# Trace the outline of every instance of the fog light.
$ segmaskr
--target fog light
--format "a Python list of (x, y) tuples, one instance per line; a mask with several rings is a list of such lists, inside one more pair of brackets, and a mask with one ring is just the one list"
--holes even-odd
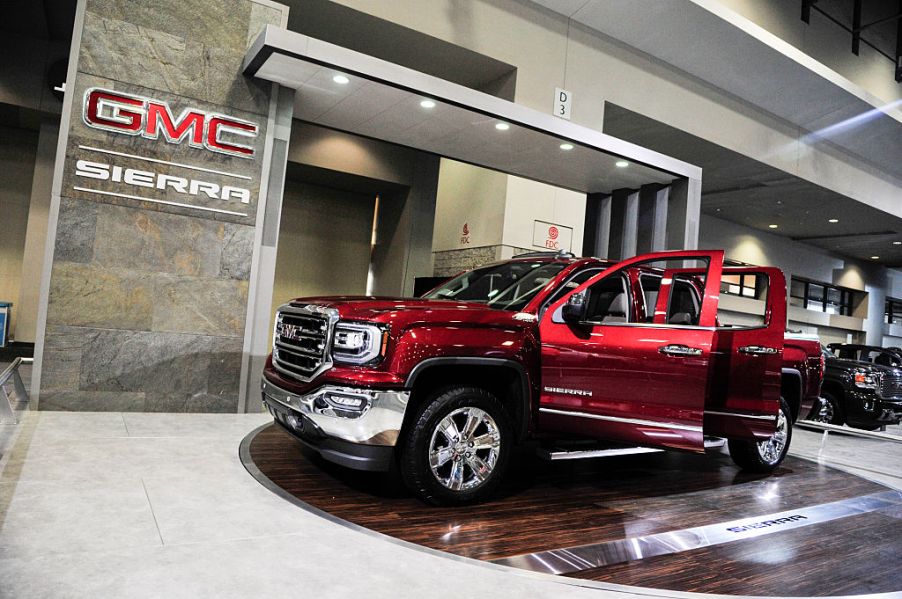
[(365, 397), (354, 395), (329, 392), (324, 395), (324, 399), (332, 406), (344, 409), (361, 410), (366, 407), (367, 401)]

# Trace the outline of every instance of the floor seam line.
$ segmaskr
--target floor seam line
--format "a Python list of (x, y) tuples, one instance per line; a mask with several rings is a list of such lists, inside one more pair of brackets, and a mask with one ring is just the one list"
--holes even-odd
[(161, 542), (161, 546), (166, 546), (164, 541), (162, 535), (152, 504), (145, 482), (142, 476), (141, 482), (151, 513), (159, 538)]

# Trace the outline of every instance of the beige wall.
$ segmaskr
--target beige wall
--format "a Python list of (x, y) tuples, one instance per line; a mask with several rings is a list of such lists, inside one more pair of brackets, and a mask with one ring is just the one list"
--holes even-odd
[(507, 190), (503, 240), (503, 245), (514, 248), (528, 248), (540, 251), (546, 247), (534, 245), (534, 229), (536, 220), (572, 229), (572, 242), (567, 249), (579, 255), (582, 251), (587, 195), (515, 177), (510, 177)]
[[(10, 330), (14, 332), (17, 320), (17, 312), (22, 308), (18, 305), (23, 274), (23, 259), (38, 135), (32, 131), (0, 126), (0, 301), (9, 301), (14, 303)], [(35, 278), (41, 276), (39, 272), (24, 273)]]
[[(533, 245), (534, 221), (539, 220), (573, 229), (572, 247), (577, 253), (581, 252), (585, 217), (586, 195), (446, 159), (441, 159), (434, 231), (433, 252), (442, 252), (500, 246), (505, 247), (496, 257), (507, 258), (515, 248), (541, 250), (546, 248)], [(464, 235), (463, 224), (467, 225), (468, 234)]]
[(439, 173), (439, 157), (388, 143), (356, 136), (296, 121), (292, 127), (288, 161), (314, 167), (334, 174), (339, 179), (345, 174), (356, 180), (336, 183), (335, 187), (349, 185), (355, 189), (364, 188), (373, 196), (379, 194), (383, 198), (373, 263), (374, 294), (411, 296), (415, 277), (432, 276), (433, 265), (432, 252), (434, 214)]
[(361, 295), (365, 293), (370, 259), (370, 245), (375, 197), (290, 181), (286, 181), (279, 235), (273, 295), (272, 315), (279, 306), (293, 298), (322, 295)]
[[(501, 245), (504, 227), (506, 194), (509, 177), (501, 173), (442, 158), (440, 166), (432, 248), (433, 252)], [(468, 231), (467, 235), (462, 231), (466, 223)]]

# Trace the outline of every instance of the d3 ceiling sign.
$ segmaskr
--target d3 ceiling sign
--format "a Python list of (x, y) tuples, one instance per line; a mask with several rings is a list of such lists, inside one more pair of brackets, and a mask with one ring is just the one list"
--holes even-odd
[(254, 147), (238, 141), (256, 138), (258, 134), (258, 126), (254, 123), (228, 116), (187, 108), (176, 118), (166, 102), (99, 88), (90, 88), (85, 92), (83, 117), (86, 124), (93, 128), (152, 139), (164, 138), (167, 142), (176, 144), (187, 142), (191, 147), (203, 148), (219, 153), (253, 159), (255, 152)]

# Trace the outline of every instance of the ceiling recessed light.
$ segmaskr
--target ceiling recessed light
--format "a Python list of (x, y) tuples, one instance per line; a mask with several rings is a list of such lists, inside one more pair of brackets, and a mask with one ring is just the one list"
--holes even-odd
[(575, 145), (568, 143), (563, 143), (559, 146), (561, 150), (563, 150), (568, 151), (573, 149)]
[(830, 223), (838, 223), (839, 221), (839, 220), (835, 218), (832, 218), (827, 221)]
[(339, 74), (338, 74), (332, 77), (333, 82), (343, 85), (348, 84), (350, 80), (347, 76)]
[(615, 161), (615, 166), (619, 168), (624, 168), (629, 166), (628, 162), (624, 160), (620, 160), (616, 162)]
[(771, 224), (767, 226), (771, 229), (777, 229), (778, 227), (778, 225), (776, 224)]
[(510, 127), (510, 125), (506, 123), (500, 122), (495, 124), (495, 127), (497, 130), (504, 131), (508, 130)]
[(421, 107), (429, 109), (433, 108), (437, 105), (434, 101), (426, 99), (421, 101), (420, 104)]
[(870, 258), (873, 260), (878, 260), (879, 258), (879, 256), (871, 256)]

